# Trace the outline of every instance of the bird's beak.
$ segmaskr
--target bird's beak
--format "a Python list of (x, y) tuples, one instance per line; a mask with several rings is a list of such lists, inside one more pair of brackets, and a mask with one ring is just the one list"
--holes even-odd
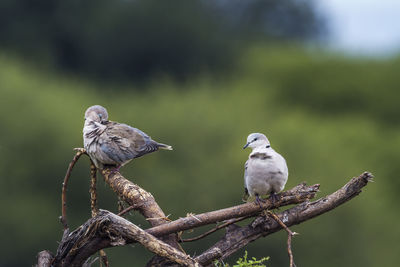
[(248, 147), (250, 143), (249, 141), (243, 148), (244, 149)]

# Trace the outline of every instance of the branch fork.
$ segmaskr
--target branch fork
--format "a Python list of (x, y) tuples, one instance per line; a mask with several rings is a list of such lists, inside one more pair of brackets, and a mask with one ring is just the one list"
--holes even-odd
[[(82, 266), (90, 256), (99, 251), (104, 263), (108, 267), (108, 261), (103, 250), (108, 247), (124, 245), (135, 242), (139, 243), (157, 255), (146, 266), (162, 266), (173, 263), (186, 266), (207, 266), (217, 259), (224, 259), (251, 242), (283, 229), (288, 233), (288, 253), (291, 267), (295, 266), (291, 249), (291, 239), (296, 233), (291, 231), (288, 227), (298, 224), (329, 211), (350, 200), (359, 194), (363, 188), (372, 180), (372, 175), (366, 172), (352, 179), (340, 189), (333, 193), (315, 201), (311, 201), (319, 190), (319, 184), (308, 186), (304, 183), (277, 195), (275, 199), (270, 198), (259, 205), (252, 203), (247, 203), (232, 207), (194, 215), (190, 213), (185, 217), (173, 221), (167, 220), (165, 214), (155, 200), (153, 195), (127, 179), (111, 168), (106, 168), (101, 171), (105, 181), (116, 193), (129, 206), (117, 215), (105, 210), (98, 210), (97, 206), (96, 181), (96, 169), (91, 166), (91, 186), (90, 190), (92, 218), (70, 233), (67, 222), (66, 205), (66, 197), (67, 185), (73, 167), (81, 155), (86, 153), (84, 149), (77, 149), (77, 152), (69, 166), (64, 181), (62, 189), (62, 214), (61, 219), (64, 229), (64, 234), (54, 258), (49, 251), (43, 251), (38, 254), (38, 267), (50, 266), (47, 262), (55, 266)], [(183, 242), (193, 242), (224, 228), (227, 230), (223, 238), (201, 254), (194, 258), (186, 254), (178, 243)], [(152, 227), (144, 230), (120, 216), (132, 210), (137, 210), (145, 217)], [(194, 238), (180, 239), (182, 232), (202, 226), (219, 222), (223, 223), (208, 231)], [(297, 203), (297, 205), (279, 213), (275, 214), (267, 210)], [(235, 223), (250, 217), (256, 218), (246, 226), (239, 226)]]

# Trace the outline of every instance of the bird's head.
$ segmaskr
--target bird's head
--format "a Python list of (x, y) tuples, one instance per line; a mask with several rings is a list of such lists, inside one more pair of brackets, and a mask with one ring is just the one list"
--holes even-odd
[(252, 133), (247, 137), (247, 141), (246, 145), (242, 148), (244, 149), (248, 147), (252, 148), (253, 149), (257, 147), (264, 146), (269, 147), (270, 145), (269, 141), (265, 135), (261, 133)]
[(103, 107), (99, 105), (95, 105), (88, 108), (85, 113), (85, 120), (90, 120), (103, 124), (108, 121), (108, 115), (107, 110)]

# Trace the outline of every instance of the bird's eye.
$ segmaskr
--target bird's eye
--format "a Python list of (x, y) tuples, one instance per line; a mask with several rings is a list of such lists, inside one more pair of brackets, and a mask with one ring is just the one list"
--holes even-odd
[(257, 137), (256, 139), (255, 137), (253, 141), (257, 141)]

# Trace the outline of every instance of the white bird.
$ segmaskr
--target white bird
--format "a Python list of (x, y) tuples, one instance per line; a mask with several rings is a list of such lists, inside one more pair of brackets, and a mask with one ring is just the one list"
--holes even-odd
[(246, 145), (242, 148), (244, 149), (248, 147), (252, 148), (252, 152), (250, 154), (248, 159), (245, 164), (244, 180), (245, 188), (245, 192), (252, 196), (256, 196), (256, 202), (259, 204), (261, 200), (259, 196), (270, 194), (273, 198), (277, 192), (283, 191), (288, 178), (288, 170), (285, 159), (270, 146), (270, 142), (264, 134), (258, 133), (253, 133), (248, 136)]
[(146, 134), (140, 130), (125, 124), (109, 121), (107, 111), (104, 107), (97, 105), (88, 108), (85, 113), (85, 121), (83, 130), (84, 148), (96, 166), (98, 168), (102, 168), (106, 165), (111, 165), (116, 166), (116, 171), (119, 171), (119, 168), (133, 159), (158, 150), (159, 149), (172, 150), (171, 146), (159, 143), (153, 140)]

